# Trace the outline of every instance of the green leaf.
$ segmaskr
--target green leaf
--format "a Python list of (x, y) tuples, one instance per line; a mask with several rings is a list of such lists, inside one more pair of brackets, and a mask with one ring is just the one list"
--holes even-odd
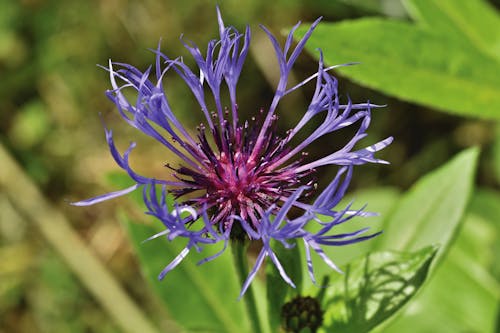
[(190, 331), (215, 332), (249, 332), (249, 325), (243, 302), (237, 300), (240, 291), (240, 287), (237, 280), (237, 274), (232, 263), (230, 251), (226, 252), (215, 260), (199, 266), (195, 265), (201, 259), (214, 254), (220, 249), (204, 248), (200, 255), (193, 250), (189, 254), (175, 269), (168, 273), (163, 281), (158, 281), (157, 277), (161, 270), (174, 258), (179, 254), (185, 245), (179, 238), (172, 242), (167, 242), (163, 237), (142, 243), (147, 238), (158, 232), (158, 229), (142, 224), (135, 223), (123, 216), (122, 218), (139, 259), (145, 276), (157, 294), (165, 303), (172, 318)]
[(419, 180), (400, 200), (385, 223), (384, 232), (378, 239), (378, 249), (389, 249), (410, 251), (434, 244), (440, 244), (442, 247), (439, 256), (448, 248), (456, 232), (473, 188), (473, 183), (479, 151), (477, 148), (470, 148), (460, 153), (447, 163)]
[[(365, 202), (369, 204), (368, 210), (381, 211), (384, 219), (381, 224), (379, 220), (374, 225), (384, 224), (379, 228), (384, 230), (383, 234), (376, 239), (358, 244), (356, 250), (360, 253), (371, 251), (391, 249), (403, 251), (414, 251), (425, 246), (436, 244), (442, 244), (442, 249), (437, 256), (441, 256), (452, 240), (456, 232), (468, 201), (471, 191), (479, 151), (474, 147), (461, 153), (437, 170), (430, 173), (417, 182), (409, 191), (402, 196), (395, 190), (385, 192), (374, 190), (370, 196), (361, 196), (362, 200), (358, 200), (359, 196), (355, 196), (357, 205), (361, 205)], [(337, 262), (351, 259), (354, 254), (350, 248), (355, 245), (329, 249), (325, 249), (330, 257)], [(372, 218), (364, 219), (356, 218), (351, 223), (356, 223), (355, 227), (364, 227)], [(362, 321), (364, 326), (357, 326), (351, 330), (362, 332), (367, 330), (369, 323)], [(325, 273), (323, 265), (315, 265), (315, 271), (320, 272), (318, 276)], [(388, 314), (376, 324), (388, 318), (393, 314)], [(343, 308), (335, 310), (341, 312)], [(337, 331), (344, 331), (337, 328)]]
[(272, 332), (277, 332), (281, 319), (281, 310), (286, 300), (301, 293), (303, 262), (301, 259), (301, 255), (298, 243), (293, 249), (286, 249), (281, 243), (273, 242), (273, 249), (285, 270), (297, 287), (297, 289), (291, 288), (281, 277), (278, 271), (274, 265), (270, 264), (266, 266), (266, 280), (267, 288), (268, 314)]
[(405, 0), (404, 2), (411, 16), (426, 28), (430, 29), (437, 33), (447, 37), (470, 42), (473, 46), (496, 59), (500, 61), (500, 18), (493, 7), (487, 1), (479, 0)]
[[(316, 57), (320, 57), (317, 48), (323, 49), (325, 62), (330, 65), (361, 61), (361, 65), (342, 67), (337, 70), (342, 74), (361, 84), (405, 100), (418, 103), (456, 114), (481, 118), (500, 119), (500, 75), (500, 63), (474, 48), (447, 37), (402, 21), (373, 18), (354, 20), (333, 24), (325, 23), (318, 26), (305, 47)], [(302, 37), (309, 27), (301, 25), (296, 38)]]
[(322, 332), (329, 332), (356, 333), (369, 331), (396, 313), (419, 289), (423, 284), (427, 277), (430, 265), (437, 251), (436, 247), (431, 246), (412, 253), (379, 252), (370, 254), (349, 264), (344, 270), (345, 276), (334, 274), (330, 277), (334, 282), (327, 289), (322, 301), (322, 308), (326, 310), (322, 327)]
[[(380, 14), (392, 16), (402, 16), (406, 15), (405, 9), (399, 1), (393, 1), (389, 6), (387, 0), (372, 0), (368, 1), (364, 0), (338, 0), (338, 2), (343, 3), (349, 6), (374, 14)], [(336, 3), (337, 1), (324, 0), (325, 4), (319, 8), (324, 8), (328, 4)]]
[(497, 315), (500, 292), (499, 284), (488, 271), (488, 267), (497, 255), (494, 246), (499, 235), (498, 230), (489, 222), (473, 212), (472, 208), (470, 213), (466, 216), (463, 228), (446, 258), (433, 277), (431, 282), (408, 306), (402, 316), (397, 317), (393, 323), (379, 332), (387, 333), (410, 332), (420, 333), (431, 332), (449, 333), (460, 332), (494, 332)]

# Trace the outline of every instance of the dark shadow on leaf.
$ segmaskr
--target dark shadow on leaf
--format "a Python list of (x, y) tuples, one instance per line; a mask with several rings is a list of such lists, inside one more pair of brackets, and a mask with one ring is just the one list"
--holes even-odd
[[(333, 297), (325, 298), (324, 309), (328, 310), (330, 307), (334, 307), (337, 314), (332, 313), (333, 317), (329, 326), (325, 328), (327, 332), (348, 332), (359, 333), (368, 332), (390, 317), (412, 298), (426, 280), (431, 263), (437, 251), (437, 247), (428, 247), (411, 254), (383, 253), (370, 254), (346, 267), (344, 279), (328, 288), (336, 288)], [(338, 310), (343, 308), (342, 315), (338, 315)]]

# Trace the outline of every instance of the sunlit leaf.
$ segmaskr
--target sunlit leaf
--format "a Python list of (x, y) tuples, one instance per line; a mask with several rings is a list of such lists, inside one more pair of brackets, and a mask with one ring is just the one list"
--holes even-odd
[[(340, 0), (338, 1), (347, 5), (361, 9), (369, 12), (374, 13), (382, 14), (392, 16), (401, 16), (405, 14), (405, 11), (400, 1), (394, 0), (373, 0), (369, 1), (357, 0)], [(327, 3), (335, 3), (335, 1), (324, 1)]]
[(500, 60), (500, 18), (495, 9), (487, 1), (481, 0), (467, 0), (463, 1), (451, 0), (405, 0), (404, 2), (409, 11), (411, 16), (424, 26), (434, 32), (450, 38), (454, 37), (458, 40), (467, 41), (480, 50), (496, 59)]
[[(339, 72), (361, 84), (399, 98), (456, 114), (493, 119), (500, 119), (500, 75), (500, 63), (489, 56), (466, 44), (403, 21), (373, 18), (368, 18), (351, 21), (344, 21), (336, 24), (324, 23), (320, 24), (306, 45), (313, 56), (319, 57), (318, 47), (323, 50), (325, 62), (330, 65), (361, 61), (361, 65), (338, 68)], [(307, 31), (308, 26), (303, 26), (299, 29), (297, 39)]]
[(336, 274), (331, 276), (332, 284), (327, 287), (322, 306), (326, 311), (322, 328), (322, 332), (336, 332), (351, 333), (368, 332), (394, 314), (416, 293), (426, 280), (430, 265), (437, 251), (437, 247), (427, 247), (413, 253), (378, 252), (370, 254), (349, 264), (344, 269), (346, 275), (342, 276)]
[(488, 270), (491, 263), (497, 256), (494, 246), (499, 235), (498, 231), (490, 222), (472, 212), (467, 215), (462, 229), (456, 241), (429, 284), (408, 306), (402, 315), (397, 318), (388, 326), (379, 331), (384, 333), (413, 332), (418, 333), (433, 332), (447, 333), (462, 332), (494, 332), (496, 323), (500, 290), (500, 286)]
[(378, 239), (378, 249), (388, 249), (412, 251), (433, 244), (440, 244), (442, 248), (440, 255), (449, 247), (464, 212), (473, 188), (473, 183), (479, 150), (475, 148), (471, 148), (460, 153), (447, 163), (436, 170), (424, 176), (404, 194), (391, 214), (385, 222), (384, 233)]

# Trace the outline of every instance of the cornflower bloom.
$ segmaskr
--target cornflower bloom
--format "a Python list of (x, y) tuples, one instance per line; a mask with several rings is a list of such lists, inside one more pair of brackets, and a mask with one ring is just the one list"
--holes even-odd
[[(159, 273), (159, 280), (179, 264), (193, 248), (201, 252), (204, 245), (223, 243), (223, 249), (215, 255), (207, 258), (201, 262), (213, 260), (224, 251), (229, 240), (238, 234), (247, 239), (262, 241), (262, 247), (254, 265), (242, 287), (240, 297), (244, 294), (266, 257), (270, 258), (285, 281), (295, 287), (283, 268), (271, 245), (272, 240), (280, 242), (288, 249), (300, 241), (304, 244), (310, 278), (315, 282), (310, 252), (316, 252), (333, 270), (340, 270), (326, 255), (321, 247), (347, 245), (375, 237), (378, 233), (366, 234), (368, 228), (349, 233), (338, 234), (332, 233), (334, 227), (350, 220), (355, 216), (367, 216), (371, 214), (361, 210), (335, 209), (343, 197), (351, 179), (353, 166), (368, 163), (388, 163), (374, 157), (374, 153), (384, 148), (392, 142), (391, 137), (363, 149), (354, 150), (355, 144), (365, 137), (371, 118), (370, 111), (375, 105), (368, 103), (355, 104), (348, 100), (346, 104), (340, 104), (336, 79), (328, 72), (337, 66), (325, 67), (321, 50), (317, 72), (292, 87), (288, 87), (288, 80), (293, 66), (320, 19), (316, 20), (301, 40), (293, 48), (293, 35), (300, 23), (293, 27), (282, 48), (277, 40), (265, 27), (261, 27), (269, 37), (279, 64), (280, 76), (272, 101), (267, 109), (261, 109), (251, 122), (241, 121), (238, 116), (237, 85), (250, 46), (250, 30), (248, 26), (243, 34), (232, 27), (226, 27), (217, 9), (220, 38), (209, 42), (205, 56), (194, 43), (180, 40), (194, 59), (198, 68), (194, 71), (185, 64), (182, 58), (171, 59), (158, 49), (154, 51), (157, 63), (143, 72), (128, 64), (109, 62), (109, 71), (112, 88), (106, 94), (114, 103), (123, 119), (130, 125), (156, 140), (181, 159), (182, 166), (166, 166), (174, 171), (174, 180), (153, 178), (136, 173), (129, 164), (129, 156), (136, 143), (132, 143), (122, 155), (116, 148), (111, 130), (105, 129), (107, 142), (114, 160), (136, 183), (129, 188), (75, 203), (81, 206), (90, 205), (120, 196), (141, 188), (148, 213), (163, 222), (165, 230), (151, 237), (166, 236), (169, 241), (181, 236), (188, 239), (186, 247)], [(182, 78), (200, 106), (205, 120), (194, 136), (180, 122), (171, 108), (162, 84), (172, 72)], [(298, 123), (281, 137), (276, 132), (277, 108), (282, 98), (310, 82), (315, 82), (315, 89), (311, 101)], [(310, 160), (304, 150), (318, 139), (350, 125), (357, 126), (357, 131), (347, 144), (317, 160)], [(338, 165), (338, 173), (312, 203), (306, 201), (317, 190), (310, 177), (318, 167)], [(290, 140), (316, 115), (322, 115), (325, 120), (306, 138), (293, 147)], [(228, 90), (230, 106), (224, 107), (221, 96), (224, 82)], [(168, 208), (166, 201), (168, 192), (176, 198), (175, 208)], [(124, 93), (127, 88), (135, 91), (136, 101), (130, 101)], [(292, 218), (289, 212), (293, 206), (301, 212)], [(209, 112), (208, 99), (215, 103), (215, 112)]]

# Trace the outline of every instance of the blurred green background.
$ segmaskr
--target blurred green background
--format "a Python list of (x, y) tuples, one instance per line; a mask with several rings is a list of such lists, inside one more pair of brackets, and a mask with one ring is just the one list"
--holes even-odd
[[(119, 147), (125, 147), (129, 141), (138, 141), (141, 148), (134, 153), (134, 161), (140, 171), (163, 173), (165, 161), (173, 159), (158, 145), (149, 145), (149, 140), (126, 126), (103, 93), (109, 86), (107, 74), (95, 64), (107, 64), (108, 59), (130, 63), (143, 70), (154, 61), (154, 55), (149, 50), (162, 40), (162, 50), (170, 56), (187, 55), (178, 38), (182, 34), (203, 48), (208, 40), (217, 36), (215, 1), (152, 1), (118, 0), (88, 1), (0, 0), (0, 142), (40, 190), (49, 205), (32, 206), (61, 211), (70, 223), (67, 232), (76, 233), (124, 289), (130, 302), (161, 330), (173, 332), (177, 329), (156, 297), (146, 285), (125, 234), (115, 216), (117, 206), (126, 202), (121, 199), (86, 209), (72, 207), (67, 203), (113, 190), (105, 175), (118, 170), (107, 151), (102, 122), (115, 130)], [(119, 332), (123, 331), (103, 308), (102, 302), (92, 294), (54, 248), (53, 243), (34, 221), (34, 217), (45, 215), (43, 211), (24, 212), (14, 198), (18, 196), (27, 202), (38, 201), (19, 182), (16, 192), (0, 186), (0, 332)], [(379, 156), (391, 162), (391, 166), (366, 166), (356, 171), (352, 189), (379, 186), (394, 186), (404, 190), (422, 175), (443, 163), (463, 148), (476, 145), (484, 147), (478, 175), (478, 184), (484, 188), (499, 189), (499, 174), (494, 152), (500, 145), (499, 133), (493, 122), (454, 116), (392, 98), (360, 86), (340, 75), (340, 90), (357, 102), (369, 100), (377, 104), (388, 104), (385, 109), (375, 110), (369, 140), (374, 142), (390, 135), (395, 136), (395, 142)], [(243, 113), (252, 113), (269, 102), (278, 75), (271, 49), (257, 23), (262, 23), (277, 34), (299, 21), (311, 21), (319, 16), (330, 22), (369, 16), (392, 17), (409, 20), (402, 4), (396, 0), (328, 0), (308, 1), (304, 0), (250, 1), (218, 1), (226, 23), (241, 29), (249, 22), (253, 35), (252, 49), (239, 85), (239, 106)], [(179, 117), (193, 129), (201, 120), (199, 108), (175, 77), (166, 88)], [(284, 132), (307, 106), (308, 89), (302, 96), (296, 96), (284, 106), (288, 112), (281, 123)], [(313, 58), (306, 55), (299, 60), (293, 76), (297, 79), (307, 77), (317, 66)], [(22, 175), (9, 173), (10, 181), (15, 185)], [(71, 237), (62, 233), (59, 242), (70, 242)], [(9, 163), (4, 155), (0, 168)], [(321, 154), (320, 145), (312, 154)], [(92, 275), (91, 268), (80, 267)], [(318, 176), (331, 178), (331, 173)], [(55, 223), (46, 228), (58, 228)]]

